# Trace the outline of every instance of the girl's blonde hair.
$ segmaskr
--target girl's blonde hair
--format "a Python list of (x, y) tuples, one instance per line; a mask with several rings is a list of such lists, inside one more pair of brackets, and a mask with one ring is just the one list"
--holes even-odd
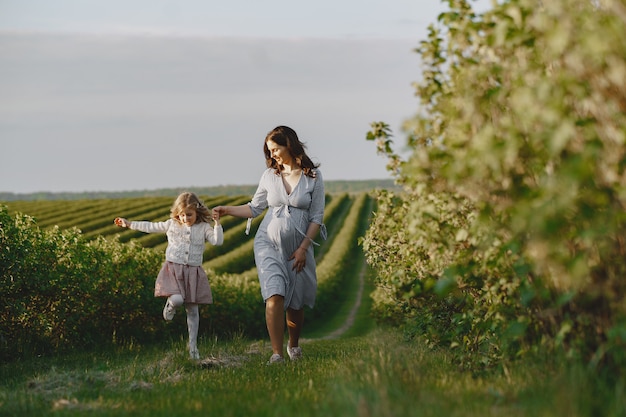
[(180, 223), (182, 223), (179, 218), (180, 214), (189, 209), (195, 210), (197, 215), (196, 223), (205, 222), (209, 222), (212, 217), (210, 211), (198, 197), (195, 193), (189, 192), (183, 192), (177, 197), (170, 210), (171, 214), (171, 218)]

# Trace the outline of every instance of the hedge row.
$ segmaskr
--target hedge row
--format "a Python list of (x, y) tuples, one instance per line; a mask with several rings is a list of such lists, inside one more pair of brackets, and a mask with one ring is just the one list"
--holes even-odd
[(154, 278), (162, 260), (160, 254), (145, 250), (136, 244), (126, 244), (101, 238), (88, 243), (77, 229), (40, 229), (31, 217), (17, 214), (13, 219), (4, 206), (0, 206), (0, 291), (3, 295), (0, 299), (0, 357), (4, 360), (18, 358), (28, 354), (41, 354), (133, 340), (149, 341), (165, 330), (158, 318), (162, 303), (153, 297)]
[(349, 275), (356, 270), (354, 260), (359, 258), (355, 254), (359, 251), (358, 240), (365, 232), (362, 221), (368, 217), (367, 212), (372, 208), (372, 200), (367, 194), (363, 193), (356, 198), (343, 222), (342, 226), (322, 260), (318, 265), (317, 271), (318, 277), (318, 290), (316, 306), (309, 316), (312, 320), (328, 316), (337, 311), (337, 308), (346, 298), (345, 283), (350, 279)]

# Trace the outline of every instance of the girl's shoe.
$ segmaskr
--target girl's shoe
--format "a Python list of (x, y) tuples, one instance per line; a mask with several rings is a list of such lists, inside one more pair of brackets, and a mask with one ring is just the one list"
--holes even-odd
[(287, 347), (287, 352), (291, 360), (294, 361), (298, 360), (302, 358), (302, 349), (298, 346), (296, 347)]
[(272, 355), (267, 363), (267, 365), (270, 365), (280, 363), (284, 363), (284, 358), (280, 355), (275, 353), (275, 354)]
[(197, 349), (190, 349), (189, 354), (190, 352), (190, 359), (195, 360), (199, 360), (200, 358), (200, 357), (199, 353)]
[(172, 320), (175, 314), (175, 307), (170, 303), (169, 299), (168, 299), (164, 307), (163, 312), (163, 316), (165, 320), (170, 321)]

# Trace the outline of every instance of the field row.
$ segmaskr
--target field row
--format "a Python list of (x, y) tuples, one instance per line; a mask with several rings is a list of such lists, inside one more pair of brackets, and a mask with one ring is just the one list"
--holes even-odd
[[(146, 197), (130, 199), (69, 200), (63, 201), (20, 201), (7, 203), (9, 213), (23, 213), (35, 218), (38, 226), (42, 228), (79, 229), (86, 240), (102, 236), (123, 242), (136, 241), (144, 247), (164, 252), (167, 242), (165, 234), (147, 234), (133, 230), (117, 228), (112, 222), (115, 217), (123, 217), (133, 220), (164, 221), (168, 219), (172, 202), (172, 197)], [(245, 234), (246, 220), (228, 216), (221, 220), (224, 230), (224, 244), (220, 246), (206, 245), (204, 256), (204, 268), (213, 270), (217, 274), (244, 274), (249, 275), (255, 272), (255, 267), (252, 247), (254, 234), (263, 216), (258, 217), (253, 221), (250, 235)], [(324, 220), (329, 232), (329, 239), (320, 246), (315, 248), (318, 263), (330, 249), (335, 238), (346, 225), (346, 219), (350, 218), (350, 212), (358, 198), (352, 195), (345, 194), (327, 194)], [(250, 196), (224, 196), (210, 197), (200, 196), (208, 207), (244, 204), (249, 201)], [(360, 199), (367, 195), (363, 193)]]
[[(117, 215), (137, 220), (161, 221), (168, 219), (171, 198), (146, 198), (87, 201), (69, 200), (59, 204), (37, 202), (0, 205), (0, 277), (0, 289), (6, 302), (0, 305), (0, 359), (59, 352), (79, 347), (151, 342), (164, 336), (178, 337), (186, 330), (184, 313), (176, 316), (171, 324), (161, 320), (162, 301), (154, 297), (154, 279), (163, 261), (166, 242), (164, 234), (145, 234), (118, 228), (112, 222)], [(239, 334), (254, 338), (266, 336), (264, 305), (259, 302), (260, 287), (253, 255), (253, 238), (262, 216), (254, 219), (250, 235), (245, 235), (246, 220), (228, 216), (223, 219), (226, 240), (221, 246), (205, 245), (204, 264), (214, 296), (213, 305), (200, 310), (200, 334), (225, 336)], [(350, 292), (345, 290), (360, 272), (363, 259), (358, 241), (368, 227), (374, 201), (367, 193), (355, 194), (327, 194), (324, 222), (329, 232), (327, 240), (315, 239), (322, 245), (315, 247), (318, 277), (318, 289), (315, 307), (307, 313), (307, 322), (314, 326), (323, 326), (341, 309)], [(207, 205), (228, 204), (244, 204), (250, 197), (206, 198)]]

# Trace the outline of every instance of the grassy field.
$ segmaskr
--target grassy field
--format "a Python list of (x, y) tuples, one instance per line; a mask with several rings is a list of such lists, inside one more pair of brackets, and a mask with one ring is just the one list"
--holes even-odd
[(558, 359), (541, 357), (508, 365), (505, 371), (493, 370), (478, 376), (461, 370), (455, 363), (453, 353), (445, 350), (431, 350), (418, 340), (406, 341), (397, 330), (377, 328), (367, 316), (369, 280), (361, 273), (361, 279), (353, 281), (352, 295), (341, 312), (341, 318), (317, 328), (302, 344), (305, 355), (301, 361), (269, 366), (265, 364), (271, 352), (268, 340), (252, 341), (237, 337), (227, 340), (204, 337), (199, 344), (202, 360), (196, 363), (188, 359), (184, 340), (168, 340), (153, 346), (126, 346), (115, 351), (85, 352), (50, 358), (38, 358), (1, 365), (0, 370), (0, 416), (176, 416), (434, 416), (626, 416), (626, 395), (623, 383), (612, 383), (580, 367), (565, 364)]
[(394, 332), (376, 329), (363, 336), (326, 340), (312, 340), (303, 344), (305, 355), (302, 361), (275, 366), (266, 366), (269, 348), (264, 342), (205, 340), (200, 345), (204, 359), (198, 363), (188, 361), (183, 341), (148, 347), (130, 347), (116, 352), (83, 353), (65, 357), (35, 360), (3, 366), (0, 390), (0, 416), (68, 415), (116, 416), (311, 416), (622, 416), (626, 408), (623, 386), (611, 387), (589, 375), (582, 369), (562, 368), (550, 360), (512, 365), (507, 374), (495, 373), (478, 378), (459, 370), (448, 353), (429, 350), (418, 342), (406, 343)]

